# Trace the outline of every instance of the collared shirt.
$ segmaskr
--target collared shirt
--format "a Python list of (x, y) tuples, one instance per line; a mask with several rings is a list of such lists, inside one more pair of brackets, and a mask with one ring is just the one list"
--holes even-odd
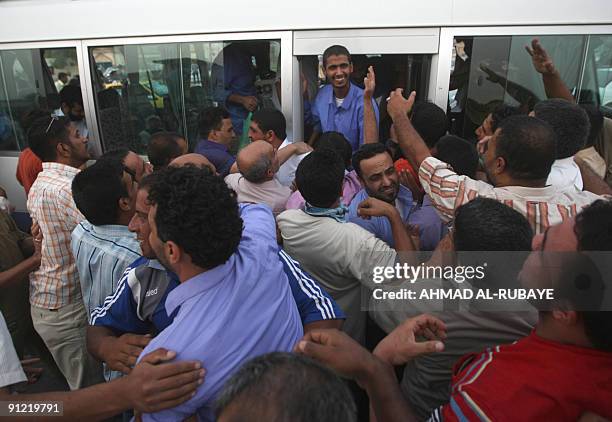
[(95, 308), (102, 305), (106, 297), (114, 293), (117, 285), (126, 268), (136, 259), (140, 256), (140, 248), (135, 235), (128, 230), (127, 226), (117, 225), (111, 225), (95, 226), (87, 221), (83, 221), (76, 226), (71, 236), (71, 249), (76, 262), (84, 303), (88, 317)]
[(65, 305), (81, 300), (81, 294), (75, 262), (70, 247), (70, 235), (79, 222), (85, 219), (77, 208), (72, 197), (71, 184), (79, 169), (69, 166), (53, 162), (44, 162), (42, 171), (32, 186), (27, 201), (27, 208), (33, 220), (39, 223), (43, 238), (41, 263), (40, 268), (30, 274), (30, 302), (33, 306), (48, 309), (57, 309)]
[(237, 250), (225, 263), (183, 282), (168, 295), (166, 302), (166, 310), (169, 315), (180, 307), (171, 325), (151, 341), (142, 353), (141, 357), (161, 346), (177, 352), (177, 360), (198, 360), (205, 363), (207, 374), (206, 381), (197, 391), (194, 397), (177, 407), (152, 414), (143, 414), (143, 420), (181, 420), (197, 413), (200, 420), (213, 421), (213, 403), (224, 382), (239, 366), (249, 359), (273, 351), (291, 351), (303, 334), (301, 322), (278, 253), (275, 222), (271, 212), (265, 205), (240, 205), (244, 226), (241, 240)]
[[(310, 152), (298, 155), (294, 154), (286, 161), (281, 165), (279, 169), (275, 175), (275, 179), (279, 181), (282, 185), (290, 187), (295, 179), (295, 173), (299, 164), (303, 158), (307, 156)], [(280, 144), (279, 151), (292, 143), (286, 139), (285, 139), (281, 145)]]
[(572, 218), (583, 208), (598, 199), (603, 198), (588, 191), (578, 191), (573, 185), (563, 188), (555, 186), (549, 186), (537, 188), (518, 186), (494, 187), (485, 182), (472, 179), (466, 176), (457, 175), (448, 164), (433, 157), (429, 157), (422, 161), (419, 171), (419, 175), (421, 183), (443, 221), (448, 222), (454, 218), (455, 209), (467, 202), (479, 197), (485, 197), (495, 199), (509, 206), (525, 216), (536, 234), (543, 233), (547, 227), (560, 223), (565, 219)]
[(16, 177), (20, 184), (23, 186), (27, 196), (31, 187), (38, 175), (42, 170), (42, 163), (39, 157), (34, 154), (30, 148), (26, 148), (19, 155), (16, 173)]
[(397, 255), (387, 244), (359, 226), (352, 223), (342, 223), (328, 217), (319, 217), (310, 215), (301, 210), (288, 210), (277, 216), (277, 223), (282, 235), (284, 248), (289, 254), (300, 262), (305, 269), (315, 277), (340, 306), (348, 317), (342, 329), (358, 341), (363, 341), (365, 337), (366, 312), (361, 312), (361, 286), (372, 288), (377, 285), (372, 282), (372, 267), (377, 266), (393, 266)]
[(27, 380), (19, 359), (15, 350), (12, 340), (2, 313), (0, 311), (0, 388), (7, 387), (14, 384), (22, 382)]
[(420, 250), (425, 251), (431, 251), (435, 249), (440, 241), (448, 232), (448, 228), (437, 213), (429, 195), (424, 195), (422, 205), (415, 204), (408, 219), (408, 223), (419, 227), (420, 246)]
[(206, 157), (215, 167), (220, 176), (224, 177), (228, 175), (231, 168), (235, 161), (235, 157), (229, 153), (227, 146), (222, 144), (205, 139), (201, 139), (198, 143), (194, 151)]
[[(343, 193), (341, 201), (344, 205), (348, 206), (357, 192), (361, 190), (362, 186), (357, 175), (354, 170), (349, 171), (345, 171), (342, 189), (343, 189)], [(291, 194), (286, 204), (286, 209), (304, 209), (305, 201), (299, 190), (297, 190)]]
[[(355, 85), (350, 82), (350, 89), (342, 104), (337, 107), (334, 95), (332, 84), (325, 85), (318, 93), (312, 108), (313, 117), (316, 129), (323, 132), (332, 131), (336, 131), (342, 133), (350, 143), (353, 150), (355, 152), (364, 141), (363, 124), (363, 104), (364, 100), (363, 95), (364, 90)], [(379, 122), (379, 113), (378, 108), (374, 100), (372, 100), (377, 123)]]
[(287, 186), (283, 186), (279, 181), (274, 178), (271, 180), (260, 183), (253, 183), (244, 178), (241, 173), (233, 173), (225, 177), (225, 181), (228, 186), (236, 192), (238, 202), (247, 202), (264, 204), (270, 207), (275, 215), (285, 210), (285, 205), (291, 193), (291, 189)]
[(565, 188), (569, 186), (574, 186), (577, 190), (582, 191), (583, 187), (583, 182), (581, 173), (579, 168), (575, 161), (573, 156), (567, 158), (555, 160), (551, 168), (551, 170), (547, 179), (546, 184), (556, 186), (561, 188)]
[(230, 114), (234, 129), (237, 135), (243, 134), (243, 122), (249, 112), (241, 105), (227, 100), (231, 94), (238, 94), (244, 96), (255, 96), (257, 92), (255, 85), (255, 72), (251, 60), (251, 56), (243, 50), (239, 44), (235, 43), (224, 48), (215, 59), (211, 71), (211, 80), (214, 99), (226, 108)]

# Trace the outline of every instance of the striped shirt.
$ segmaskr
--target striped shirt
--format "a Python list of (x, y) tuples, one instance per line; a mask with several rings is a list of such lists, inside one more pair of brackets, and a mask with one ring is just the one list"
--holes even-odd
[(95, 226), (87, 221), (81, 221), (72, 233), (72, 253), (76, 262), (84, 304), (88, 315), (91, 315), (92, 311), (103, 304), (106, 297), (114, 293), (117, 285), (123, 274), (130, 264), (140, 257), (140, 248), (134, 233), (129, 232), (127, 226), (117, 225), (111, 225)]
[(420, 181), (426, 192), (430, 196), (434, 206), (444, 221), (451, 221), (454, 217), (455, 209), (477, 197), (485, 197), (497, 200), (511, 207), (526, 217), (536, 234), (543, 233), (548, 226), (557, 224), (569, 218), (573, 218), (582, 208), (602, 197), (587, 191), (579, 191), (573, 186), (560, 187), (556, 186), (548, 186), (540, 188), (517, 186), (494, 187), (485, 182), (472, 179), (466, 176), (456, 174), (449, 165), (433, 157), (428, 157), (423, 161), (419, 170)]
[(71, 184), (79, 169), (58, 163), (51, 163), (45, 162), (43, 166), (43, 171), (39, 174), (28, 195), (27, 208), (33, 220), (39, 223), (43, 238), (41, 263), (40, 268), (30, 274), (30, 302), (32, 306), (47, 309), (56, 309), (82, 299), (75, 262), (70, 249), (70, 235), (79, 222), (85, 219), (78, 210), (72, 197)]
[(449, 402), (433, 412), (429, 420), (434, 422), (445, 421), (536, 421), (540, 420), (563, 421), (577, 421), (587, 410), (609, 421), (612, 416), (612, 376), (612, 353), (601, 350), (560, 343), (545, 339), (533, 333), (512, 344), (488, 348), (482, 353), (466, 355), (455, 364)]

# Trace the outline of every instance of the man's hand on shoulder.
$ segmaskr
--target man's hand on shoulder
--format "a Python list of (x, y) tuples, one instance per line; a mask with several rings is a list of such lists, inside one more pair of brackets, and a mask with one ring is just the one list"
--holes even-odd
[(140, 335), (127, 333), (119, 337), (108, 337), (104, 339), (103, 356), (104, 360), (109, 367), (113, 370), (128, 374), (132, 371), (132, 367), (136, 364), (138, 358), (144, 349), (153, 338), (149, 335)]

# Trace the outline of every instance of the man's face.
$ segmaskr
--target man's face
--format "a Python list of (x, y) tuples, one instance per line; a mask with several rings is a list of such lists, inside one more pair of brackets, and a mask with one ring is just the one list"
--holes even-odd
[(391, 203), (396, 199), (399, 189), (399, 179), (392, 160), (389, 154), (385, 152), (360, 162), (361, 176), (366, 190), (369, 196)]
[(148, 174), (148, 170), (146, 164), (142, 158), (134, 152), (130, 151), (123, 160), (123, 164), (128, 168), (134, 173), (136, 182), (140, 182), (143, 177)]
[(83, 110), (83, 105), (78, 103), (74, 103), (70, 105), (69, 105), (64, 112), (70, 119), (72, 121), (80, 121), (84, 119), (85, 117), (84, 108)]
[(222, 143), (229, 146), (235, 137), (235, 134), (230, 117), (222, 120), (221, 128), (217, 131), (216, 135), (218, 140)]
[(485, 136), (489, 136), (493, 135), (492, 124), (493, 120), (492, 119), (492, 114), (488, 114), (487, 116), (481, 125), (475, 131), (476, 136), (479, 141), (483, 139)]
[(484, 164), (484, 169), (490, 182), (495, 186), (497, 182), (497, 176), (498, 158), (496, 150), (498, 140), (501, 134), (501, 129), (498, 129), (491, 137), (487, 144), (487, 148), (483, 156)]
[(255, 121), (251, 121), (249, 128), (248, 134), (250, 142), (252, 142), (260, 140), (265, 140), (265, 135), (258, 125)]
[(132, 172), (128, 168), (129, 172), (124, 170), (122, 180), (123, 184), (125, 187), (128, 194), (129, 206), (130, 212), (134, 210), (137, 192), (138, 183), (136, 181), (134, 176)]
[(353, 67), (346, 55), (332, 55), (327, 58), (325, 65), (325, 73), (328, 81), (332, 84), (333, 88), (345, 88), (349, 83), (349, 78), (353, 70)]
[(70, 147), (71, 153), (71, 157), (74, 162), (85, 163), (90, 159), (90, 155), (87, 148), (88, 138), (82, 135), (75, 125), (71, 123), (68, 127), (69, 136), (68, 137), (68, 143)]
[(157, 210), (157, 204), (151, 206), (149, 211), (148, 218), (149, 225), (150, 229), (149, 238), (149, 242), (154, 253), (160, 263), (167, 269), (172, 271), (173, 269), (168, 260), (166, 256), (166, 250), (164, 242), (159, 238), (157, 231), (157, 227), (155, 222), (155, 218)]
[(149, 242), (150, 228), (148, 217), (151, 207), (148, 198), (148, 191), (144, 189), (139, 189), (136, 195), (135, 208), (135, 212), (127, 228), (132, 232), (136, 233), (137, 239), (140, 244), (142, 255), (153, 260), (156, 256)]
[(562, 268), (563, 260), (567, 258), (567, 254), (563, 253), (578, 251), (578, 240), (574, 231), (575, 223), (575, 219), (566, 219), (562, 223), (548, 227), (544, 233), (534, 236), (532, 243), (532, 251), (524, 264), (519, 277), (522, 285), (527, 288), (549, 288), (553, 287), (553, 281), (560, 278), (559, 270)]

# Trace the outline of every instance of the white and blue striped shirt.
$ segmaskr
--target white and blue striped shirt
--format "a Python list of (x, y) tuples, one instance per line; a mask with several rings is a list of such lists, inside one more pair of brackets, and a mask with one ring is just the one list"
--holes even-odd
[(83, 299), (88, 315), (97, 307), (102, 305), (106, 297), (113, 294), (122, 275), (127, 267), (133, 262), (140, 257), (140, 248), (134, 233), (129, 232), (127, 226), (113, 225), (94, 226), (87, 221), (82, 221), (72, 232), (71, 248), (75, 259), (80, 282)]

